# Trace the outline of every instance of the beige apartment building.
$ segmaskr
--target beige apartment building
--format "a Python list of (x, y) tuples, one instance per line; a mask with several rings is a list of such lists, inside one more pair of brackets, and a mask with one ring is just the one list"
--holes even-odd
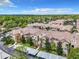
[[(70, 32), (73, 27), (73, 25), (69, 25), (68, 23), (68, 25), (64, 25), (64, 20), (55, 20), (57, 21), (52, 21), (47, 24), (39, 23), (34, 23), (30, 25), (29, 23), (28, 27), (16, 29), (11, 31), (11, 35), (15, 41), (16, 43), (20, 42), (20, 37), (21, 39), (23, 35), (25, 38), (31, 37), (33, 40), (35, 46), (38, 46), (36, 48), (40, 49), (38, 48), (46, 46), (45, 45), (46, 38), (48, 38), (50, 43), (53, 42), (55, 42), (57, 46), (57, 42), (62, 42), (62, 46), (64, 50), (65, 49), (67, 48), (66, 45), (70, 43), (71, 43), (71, 46), (72, 44), (75, 48), (78, 47), (79, 47), (79, 33), (77, 32), (72, 33)], [(79, 26), (78, 27), (79, 21), (78, 23), (79, 20), (77, 20), (77, 30)], [(49, 30), (45, 29), (49, 27), (50, 29)], [(55, 30), (52, 30), (53, 29)], [(58, 29), (60, 30), (57, 30)]]

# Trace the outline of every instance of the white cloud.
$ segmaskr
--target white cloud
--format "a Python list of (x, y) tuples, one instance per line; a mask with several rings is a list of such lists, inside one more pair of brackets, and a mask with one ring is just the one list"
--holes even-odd
[(77, 12), (74, 10), (70, 8), (38, 8), (31, 10), (27, 11), (29, 10), (24, 10), (19, 13), (26, 14), (42, 14), (40, 15), (47, 14), (79, 14), (79, 12)]
[(6, 7), (4, 6), (11, 7), (15, 7), (13, 3), (12, 4), (11, 0), (0, 0), (0, 6), (3, 7), (3, 6)]
[(78, 12), (75, 10), (71, 8), (35, 8), (37, 9), (28, 10), (24, 10), (12, 11), (11, 9), (9, 13), (9, 11), (5, 13), (6, 12), (2, 13), (0, 14), (27, 14), (40, 15), (46, 15), (59, 14), (79, 14), (79, 12)]

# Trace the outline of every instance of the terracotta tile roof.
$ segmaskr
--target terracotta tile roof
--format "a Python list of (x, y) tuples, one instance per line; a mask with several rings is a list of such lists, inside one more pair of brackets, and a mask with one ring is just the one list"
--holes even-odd
[(40, 36), (38, 35), (45, 36), (51, 39), (52, 38), (57, 38), (59, 40), (64, 40), (62, 39), (69, 40), (71, 39), (71, 34), (68, 32), (63, 32), (55, 31), (51, 31), (43, 30), (35, 28), (30, 28), (26, 27), (26, 28), (15, 30), (13, 30), (12, 34), (14, 35), (18, 33), (22, 33), (23, 35), (28, 34), (30, 33), (31, 35)]
[(61, 30), (65, 30), (72, 31), (70, 30), (74, 27), (71, 25), (66, 25), (62, 27)]
[[(73, 32), (73, 34), (69, 32), (65, 31), (66, 32), (55, 31), (49, 30), (49, 31), (42, 29), (31, 27), (30, 26), (28, 27), (22, 28), (13, 30), (12, 32), (11, 30), (12, 35), (14, 36), (18, 33), (22, 34), (23, 35), (29, 34), (35, 36), (37, 36), (48, 37), (48, 38), (54, 40), (51, 38), (54, 38), (58, 40), (59, 41), (71, 42), (72, 44), (79, 47), (79, 34), (78, 33), (74, 34)], [(50, 25), (50, 27), (56, 27), (57, 29), (57, 27), (61, 29), (65, 29), (71, 31), (69, 30), (73, 27), (70, 25), (65, 26), (61, 25)], [(77, 25), (79, 28), (79, 19)], [(75, 45), (74, 39), (75, 39), (76, 43)], [(74, 37), (75, 37), (76, 38), (74, 38)]]

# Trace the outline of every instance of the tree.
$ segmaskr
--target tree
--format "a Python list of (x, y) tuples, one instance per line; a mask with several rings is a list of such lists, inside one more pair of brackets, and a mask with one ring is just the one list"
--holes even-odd
[(68, 59), (79, 59), (79, 48), (73, 48), (70, 52), (68, 56)]
[(26, 42), (25, 38), (22, 34), (22, 40), (21, 40), (24, 45)]
[(33, 46), (33, 44), (34, 46), (33, 41), (31, 37), (29, 39), (28, 37), (27, 43), (31, 45), (29, 46)]
[(53, 51), (56, 51), (56, 46), (55, 42), (52, 42), (51, 45)]
[(48, 38), (46, 38), (45, 49), (47, 52), (51, 52), (52, 48), (51, 49), (51, 45)]
[(12, 37), (4, 37), (1, 41), (5, 42), (4, 43), (4, 45), (14, 44), (14, 40), (12, 39), (10, 38)]
[(58, 42), (57, 45), (57, 54), (59, 55), (63, 55), (63, 53), (62, 42)]

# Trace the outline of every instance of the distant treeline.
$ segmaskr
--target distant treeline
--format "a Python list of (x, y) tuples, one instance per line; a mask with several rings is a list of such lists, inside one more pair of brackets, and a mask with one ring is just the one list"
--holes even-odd
[(65, 20), (73, 19), (74, 20), (79, 19), (79, 15), (5, 15), (7, 16), (3, 15), (1, 16), (0, 17), (0, 26), (2, 26), (6, 28), (20, 27), (26, 27), (28, 23), (30, 23), (39, 22), (40, 24), (40, 22), (45, 23), (46, 23), (52, 20), (62, 19)]

